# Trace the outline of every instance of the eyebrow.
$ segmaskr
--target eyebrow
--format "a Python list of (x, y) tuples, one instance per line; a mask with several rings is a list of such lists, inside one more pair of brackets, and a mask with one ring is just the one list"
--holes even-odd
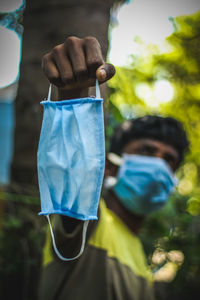
[[(143, 143), (142, 141), (142, 144), (138, 146), (138, 149), (142, 147), (146, 147), (147, 149), (156, 150), (157, 148), (157, 146), (155, 145), (149, 144), (149, 143), (148, 141), (144, 141)], [(164, 155), (165, 157), (170, 159), (174, 161), (172, 162), (176, 163), (178, 160), (178, 159), (175, 154), (174, 156), (172, 153), (167, 153), (165, 154), (164, 152)]]

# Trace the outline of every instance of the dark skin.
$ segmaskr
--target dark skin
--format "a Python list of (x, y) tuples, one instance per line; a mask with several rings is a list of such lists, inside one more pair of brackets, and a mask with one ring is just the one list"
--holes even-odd
[(134, 140), (129, 143), (124, 147), (123, 152), (129, 154), (137, 154), (141, 155), (152, 156), (164, 159), (168, 164), (173, 172), (175, 172), (178, 167), (179, 159), (179, 155), (176, 149), (172, 146), (165, 143), (147, 138), (143, 138), (135, 140)]
[(67, 38), (63, 44), (58, 45), (43, 57), (42, 66), (44, 73), (51, 83), (57, 86), (58, 90), (59, 100), (76, 98), (88, 96), (88, 88), (95, 85), (96, 79), (97, 78), (100, 84), (105, 82), (115, 75), (115, 69), (113, 65), (105, 63), (102, 54), (100, 45), (96, 38), (92, 37), (86, 37), (82, 39), (73, 36)]
[[(56, 46), (48, 53), (43, 57), (42, 66), (44, 73), (50, 82), (58, 87), (58, 100), (64, 100), (83, 97), (87, 97), (89, 87), (94, 86), (97, 78), (100, 84), (105, 82), (114, 76), (115, 72), (115, 69), (113, 65), (105, 63), (101, 51), (100, 45), (96, 38), (92, 37), (86, 37), (82, 39), (75, 37), (69, 37), (63, 42), (65, 43)], [(176, 149), (171, 146), (161, 142), (148, 139), (140, 139), (129, 142), (124, 148), (123, 153), (146, 155), (162, 158), (166, 160), (173, 171), (175, 171), (178, 165), (179, 158)], [(126, 210), (119, 202), (116, 195), (111, 190), (105, 198), (109, 198), (108, 207), (119, 216), (132, 231), (137, 234), (144, 220), (144, 217), (135, 215)], [(81, 222), (71, 218), (63, 217), (63, 223), (67, 232), (71, 231)], [(105, 175), (116, 176), (117, 172), (117, 168), (111, 163), (107, 162)]]

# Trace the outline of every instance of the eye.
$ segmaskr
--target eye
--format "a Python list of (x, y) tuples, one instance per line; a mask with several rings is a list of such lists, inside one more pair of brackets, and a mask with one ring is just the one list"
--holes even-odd
[(167, 154), (167, 155), (164, 156), (164, 160), (170, 165), (173, 170), (177, 169), (176, 168), (177, 161), (176, 160), (172, 155)]
[(149, 146), (145, 145), (141, 147), (138, 149), (138, 154), (150, 156), (154, 155), (155, 150), (154, 147)]

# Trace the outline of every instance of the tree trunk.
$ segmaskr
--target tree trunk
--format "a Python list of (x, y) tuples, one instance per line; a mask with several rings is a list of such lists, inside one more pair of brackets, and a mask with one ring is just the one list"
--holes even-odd
[[(23, 195), (38, 195), (38, 191), (36, 161), (37, 150), (42, 117), (42, 109), (39, 103), (47, 96), (49, 84), (42, 72), (41, 65), (42, 56), (50, 50), (55, 45), (63, 42), (66, 37), (73, 35), (80, 37), (89, 36), (95, 36), (99, 41), (102, 47), (104, 57), (106, 57), (108, 46), (108, 30), (110, 18), (110, 9), (114, 1), (110, 0), (36, 0), (32, 1), (28, 1), (24, 15), (23, 53), (22, 58), (18, 95), (16, 99), (16, 123), (14, 147), (14, 154), (11, 173), (11, 182), (10, 191)], [(14, 261), (9, 261), (9, 265), (15, 266), (11, 274), (5, 275), (2, 280), (4, 287), (2, 292), (5, 296), (1, 298), (11, 299), (13, 293), (13, 289), (9, 289), (10, 286), (14, 287), (15, 295), (16, 300), (32, 300), (37, 298), (37, 285), (40, 271), (41, 253), (42, 244), (41, 239), (43, 226), (36, 224), (43, 222), (38, 218), (34, 218), (37, 214), (36, 209), (32, 206), (27, 206), (22, 203), (15, 203), (15, 200), (12, 204), (12, 209), (9, 209), (20, 222), (21, 226), (15, 231), (11, 230), (12, 235), (7, 241), (14, 245), (9, 250)], [(4, 257), (8, 257), (7, 252)]]
[(42, 110), (39, 103), (47, 96), (48, 88), (49, 84), (42, 72), (41, 65), (41, 58), (46, 53), (55, 45), (63, 42), (67, 36), (75, 35), (79, 37), (89, 36), (87, 35), (95, 36), (99, 41), (102, 47), (104, 57), (106, 57), (108, 46), (108, 30), (110, 18), (110, 9), (114, 1), (110, 0), (36, 0), (32, 1), (27, 1), (27, 5), (24, 16), (23, 54), (22, 56), (21, 71), (18, 94), (16, 101), (16, 117), (15, 144), (11, 176), (12, 184), (17, 192), (25, 194), (38, 194), (36, 164), (36, 157), (42, 117)]

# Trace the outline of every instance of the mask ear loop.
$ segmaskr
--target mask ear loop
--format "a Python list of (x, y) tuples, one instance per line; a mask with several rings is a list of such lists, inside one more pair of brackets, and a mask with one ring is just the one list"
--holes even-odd
[[(46, 216), (49, 224), (53, 247), (55, 252), (60, 259), (64, 261), (70, 261), (75, 260), (81, 256), (84, 250), (86, 241), (86, 235), (89, 222), (89, 220), (84, 221), (82, 233), (82, 242), (81, 247), (79, 252), (75, 257), (71, 258), (66, 258), (60, 254), (59, 250), (57, 248), (54, 234), (49, 215)], [(96, 82), (96, 98), (101, 98), (100, 88), (99, 87), (99, 83), (97, 79)], [(50, 84), (49, 88), (47, 101), (51, 101), (51, 98), (52, 84)]]
[(101, 96), (99, 84), (98, 80), (96, 78), (96, 98), (101, 98)]
[[(96, 98), (101, 98), (101, 94), (98, 80), (96, 78)], [(48, 94), (47, 101), (51, 101), (52, 86), (52, 84), (50, 84)]]
[(47, 101), (51, 101), (51, 96), (52, 88), (52, 84), (50, 84), (49, 88)]
[[(97, 79), (96, 80), (96, 98), (101, 98), (101, 95), (99, 83)], [(48, 94), (47, 101), (51, 101), (52, 86), (52, 84), (50, 84)]]
[(60, 259), (64, 261), (70, 261), (74, 260), (78, 258), (82, 255), (83, 252), (85, 247), (86, 237), (87, 228), (89, 223), (89, 220), (84, 221), (82, 233), (82, 242), (81, 247), (79, 252), (75, 257), (71, 258), (66, 258), (60, 254), (59, 250), (57, 248), (55, 239), (49, 215), (46, 216), (49, 224), (53, 247), (55, 252)]

